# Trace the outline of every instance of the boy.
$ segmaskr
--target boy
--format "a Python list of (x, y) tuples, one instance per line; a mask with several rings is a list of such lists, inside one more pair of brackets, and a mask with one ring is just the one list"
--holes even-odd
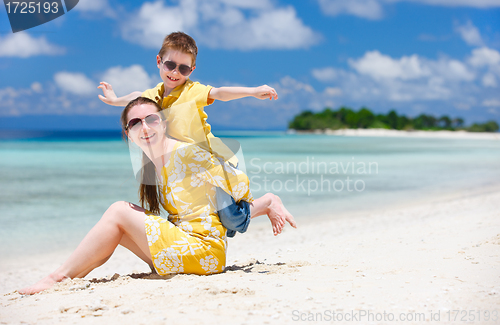
[[(266, 85), (258, 87), (222, 87), (218, 88), (202, 85), (197, 82), (192, 82), (189, 77), (196, 67), (196, 59), (198, 50), (194, 39), (182, 32), (176, 32), (167, 35), (156, 59), (162, 81), (155, 88), (140, 92), (135, 92), (119, 98), (115, 94), (111, 85), (105, 82), (101, 82), (98, 88), (102, 89), (104, 96), (99, 95), (100, 99), (107, 104), (117, 106), (126, 106), (128, 102), (140, 96), (146, 97), (155, 101), (164, 109), (168, 109), (172, 106), (194, 101), (198, 109), (198, 113), (204, 130), (205, 137), (186, 140), (196, 144), (235, 166), (238, 162), (233, 152), (223, 144), (220, 139), (213, 136), (210, 125), (206, 122), (207, 116), (203, 108), (217, 100), (227, 101), (251, 96), (260, 99), (277, 99), (278, 95), (274, 89)], [(253, 202), (260, 214), (252, 215), (251, 218), (264, 213), (268, 215), (272, 223), (274, 235), (280, 234), (286, 220), (294, 227), (296, 227), (292, 216), (286, 209), (279, 198), (273, 194), (269, 193)], [(236, 222), (236, 231), (245, 232), (251, 217), (243, 218), (243, 214), (248, 214), (248, 203), (243, 202), (238, 206), (232, 199), (232, 203), (225, 212), (221, 211), (220, 216), (224, 225), (231, 223), (226, 218), (225, 214), (232, 215), (240, 214), (240, 218)], [(184, 116), (180, 114), (175, 117), (192, 121), (193, 116)], [(228, 237), (234, 236), (234, 231), (228, 230)], [(222, 201), (230, 202), (232, 198), (223, 198)], [(197, 127), (193, 123), (192, 128)], [(200, 122), (197, 118), (195, 122)]]

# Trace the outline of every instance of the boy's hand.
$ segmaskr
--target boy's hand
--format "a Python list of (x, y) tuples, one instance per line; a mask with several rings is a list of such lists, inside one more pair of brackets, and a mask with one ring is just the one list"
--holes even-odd
[(99, 99), (105, 103), (109, 105), (115, 105), (116, 101), (117, 101), (117, 97), (112, 87), (109, 83), (105, 82), (100, 82), (100, 85), (96, 88), (102, 89), (104, 96), (100, 95), (98, 95)]
[(262, 85), (264, 86), (255, 87), (254, 89), (255, 93), (254, 93), (253, 97), (260, 99), (265, 99), (269, 98), (269, 100), (273, 100), (272, 99), (276, 100), (278, 99), (278, 95), (275, 89), (266, 85)]

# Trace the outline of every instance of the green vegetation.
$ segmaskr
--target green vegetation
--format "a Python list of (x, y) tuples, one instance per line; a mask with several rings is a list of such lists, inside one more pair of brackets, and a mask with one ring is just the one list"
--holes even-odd
[(500, 129), (498, 123), (494, 121), (489, 121), (483, 124), (474, 124), (469, 127), (465, 127), (463, 118), (451, 118), (447, 116), (442, 116), (438, 118), (431, 115), (422, 114), (414, 118), (407, 117), (404, 115), (398, 115), (393, 109), (387, 114), (375, 114), (368, 109), (363, 107), (357, 112), (345, 107), (342, 107), (335, 111), (329, 108), (317, 113), (309, 111), (305, 111), (295, 116), (293, 120), (289, 123), (289, 128), (297, 130), (317, 130), (351, 128), (380, 128), (402, 130), (464, 130), (472, 132), (496, 132)]

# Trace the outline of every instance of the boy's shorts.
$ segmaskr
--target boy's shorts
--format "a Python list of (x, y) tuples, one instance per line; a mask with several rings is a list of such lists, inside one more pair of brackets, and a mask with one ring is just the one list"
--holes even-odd
[(216, 189), (217, 203), (220, 208), (218, 212), (219, 217), (222, 224), (227, 229), (226, 236), (229, 237), (235, 237), (236, 231), (243, 233), (247, 230), (251, 217), (250, 208), (250, 204), (247, 202), (242, 200), (238, 203), (235, 202), (234, 198), (223, 190), (218, 187)]

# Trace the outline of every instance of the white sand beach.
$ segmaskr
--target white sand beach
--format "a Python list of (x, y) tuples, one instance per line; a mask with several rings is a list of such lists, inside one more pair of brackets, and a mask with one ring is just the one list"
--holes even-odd
[(356, 136), (379, 137), (404, 137), (427, 138), (465, 139), (480, 140), (500, 140), (500, 133), (486, 132), (449, 131), (444, 130), (438, 131), (417, 131), (419, 130), (411, 131), (396, 130), (382, 129), (346, 129), (332, 130), (328, 129), (324, 131), (320, 130), (304, 132), (302, 131), (297, 131), (297, 133), (310, 133), (343, 136)]
[(334, 216), (330, 219), (300, 224), (298, 229), (287, 228), (279, 237), (273, 237), (269, 225), (262, 223), (253, 223), (247, 233), (230, 239), (227, 268), (224, 273), (210, 276), (179, 275), (158, 279), (142, 273), (149, 269), (129, 252), (119, 249), (109, 262), (83, 279), (66, 281), (45, 292), (25, 297), (13, 291), (34, 282), (55, 268), (66, 258), (68, 254), (59, 253), (30, 260), (19, 258), (16, 263), (2, 266), (0, 281), (0, 324), (202, 324), (284, 324), (335, 320), (339, 323), (371, 323), (420, 324), (425, 321), (438, 324), (456, 323), (493, 324), (500, 322), (500, 190), (492, 190), (472, 195), (455, 197), (404, 208), (347, 216)]

